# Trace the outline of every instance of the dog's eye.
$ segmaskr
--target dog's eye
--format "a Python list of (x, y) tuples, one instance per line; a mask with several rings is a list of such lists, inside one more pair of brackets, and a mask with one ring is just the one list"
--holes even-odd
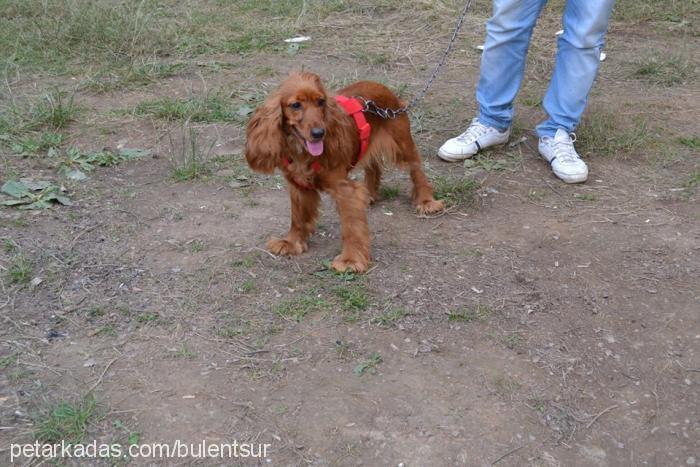
[(318, 102), (318, 106), (321, 107), (325, 106), (326, 101), (324, 100), (326, 99), (319, 99)]
[(293, 102), (289, 104), (289, 107), (295, 110), (298, 110), (302, 108), (302, 104), (299, 102)]

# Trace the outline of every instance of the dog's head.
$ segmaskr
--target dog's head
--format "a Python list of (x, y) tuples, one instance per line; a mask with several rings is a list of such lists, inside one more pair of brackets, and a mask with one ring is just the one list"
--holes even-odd
[(318, 75), (307, 72), (291, 73), (280, 86), (254, 113), (247, 127), (246, 158), (252, 169), (268, 173), (273, 171), (276, 163), (282, 156), (282, 152), (287, 150), (287, 135), (294, 136), (309, 155), (317, 157), (323, 154), (325, 137), (327, 128), (327, 111), (326, 107), (327, 93)]

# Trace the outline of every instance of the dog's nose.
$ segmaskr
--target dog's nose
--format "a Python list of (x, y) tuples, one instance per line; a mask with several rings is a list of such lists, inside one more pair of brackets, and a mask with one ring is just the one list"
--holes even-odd
[(325, 134), (325, 129), (321, 128), (312, 128), (311, 131), (311, 135), (314, 139), (318, 139), (322, 138)]

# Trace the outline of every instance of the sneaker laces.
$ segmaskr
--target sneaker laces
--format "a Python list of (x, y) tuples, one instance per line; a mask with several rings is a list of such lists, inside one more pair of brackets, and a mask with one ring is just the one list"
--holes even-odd
[(576, 140), (576, 133), (570, 133), (568, 140), (558, 140), (555, 138), (551, 138), (553, 143), (554, 158), (563, 163), (573, 163), (580, 159), (579, 155), (576, 152), (573, 144)]
[(457, 139), (463, 142), (467, 142), (468, 139), (471, 143), (475, 141), (480, 137), (487, 133), (491, 128), (487, 126), (482, 124), (478, 120), (474, 119), (466, 131), (457, 137)]

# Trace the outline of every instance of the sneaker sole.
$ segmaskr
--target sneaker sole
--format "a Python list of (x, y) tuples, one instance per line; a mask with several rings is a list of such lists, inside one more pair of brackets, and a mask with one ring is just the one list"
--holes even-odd
[(586, 181), (587, 181), (588, 175), (589, 174), (581, 175), (577, 175), (573, 176), (569, 175), (561, 175), (553, 171), (554, 175), (561, 180), (568, 184), (582, 183)]
[[(438, 153), (438, 157), (443, 160), (448, 162), (452, 162), (463, 161), (472, 158), (479, 152), (470, 154), (456, 154), (448, 153), (439, 148)], [(481, 147), (481, 151), (498, 146), (508, 144), (508, 138), (503, 142), (496, 143), (483, 147)]]
[(447, 162), (457, 162), (472, 158), (477, 153), (469, 154), (455, 154), (449, 153), (439, 150), (438, 153), (438, 157), (443, 160)]

